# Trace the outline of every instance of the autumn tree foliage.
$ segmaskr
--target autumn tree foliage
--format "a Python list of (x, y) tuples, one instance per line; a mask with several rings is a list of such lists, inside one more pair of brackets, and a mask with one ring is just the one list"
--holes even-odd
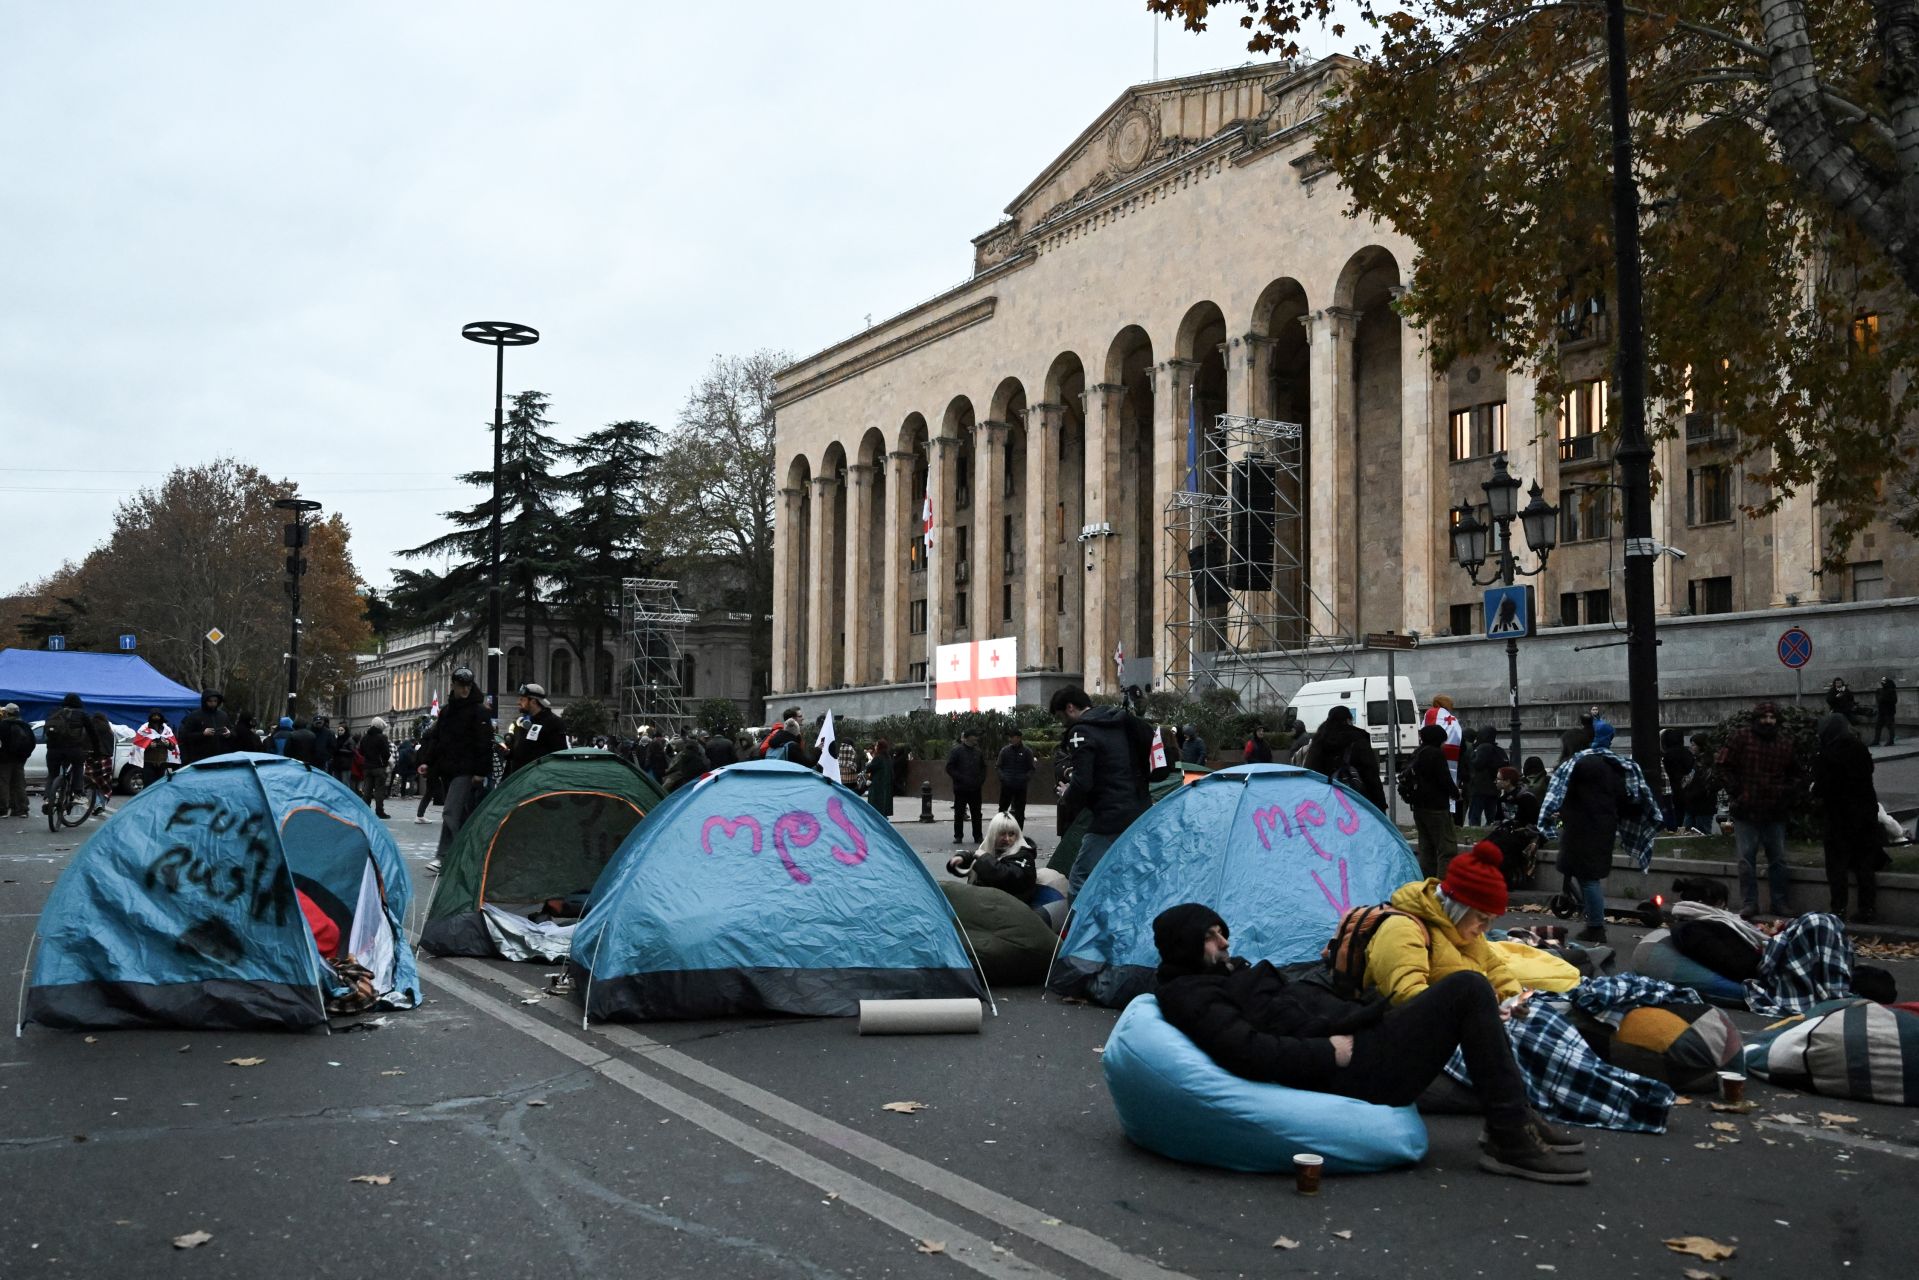
[[(1878, 515), (1919, 532), (1919, 479), (1912, 426), (1919, 406), (1919, 336), (1910, 322), (1919, 293), (1919, 0), (1633, 0), (1627, 6), (1633, 139), (1642, 198), (1649, 416), (1669, 433), (1688, 409), (1737, 432), (1740, 459), (1757, 488), (1748, 510), (1763, 513), (1793, 491), (1811, 489), (1827, 509), (1834, 557)], [(1604, 305), (1612, 286), (1604, 0), (1358, 0), (1367, 38), (1323, 116), (1319, 142), (1358, 212), (1388, 221), (1421, 250), (1401, 310), (1430, 331), (1442, 366), (1468, 353), (1488, 353), (1538, 376), (1542, 398), (1560, 390), (1561, 319)], [(1147, 0), (1148, 8), (1195, 29), (1231, 16), (1249, 31), (1249, 49), (1298, 55), (1302, 34), (1322, 25), (1338, 33), (1330, 0)]]

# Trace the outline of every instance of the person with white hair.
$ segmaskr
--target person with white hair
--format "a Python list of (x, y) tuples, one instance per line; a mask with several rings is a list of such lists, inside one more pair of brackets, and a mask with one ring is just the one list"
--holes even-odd
[(1038, 847), (1023, 832), (1020, 824), (1009, 812), (1000, 811), (987, 823), (983, 838), (975, 850), (955, 855), (947, 864), (947, 871), (977, 886), (1002, 889), (1032, 908), (1056, 933), (1064, 926), (1071, 893), (1068, 879), (1062, 873), (1038, 866)]
[(383, 805), (389, 789), (393, 751), (385, 718), (375, 717), (362, 737), (358, 747), (362, 764), (362, 797), (373, 806), (378, 817), (385, 819), (389, 817)]

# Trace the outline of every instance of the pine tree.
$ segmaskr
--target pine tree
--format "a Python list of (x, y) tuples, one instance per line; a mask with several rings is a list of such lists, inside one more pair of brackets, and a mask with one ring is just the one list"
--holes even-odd
[(664, 433), (649, 423), (625, 419), (588, 434), (561, 451), (577, 468), (562, 479), (564, 491), (573, 504), (569, 521), (573, 535), (573, 555), (557, 572), (553, 595), (561, 609), (568, 636), (582, 658), (584, 691), (590, 694), (602, 694), (597, 678), (609, 620), (620, 606), (623, 578), (657, 573), (659, 556), (648, 540), (648, 512), (654, 508), (655, 465)]

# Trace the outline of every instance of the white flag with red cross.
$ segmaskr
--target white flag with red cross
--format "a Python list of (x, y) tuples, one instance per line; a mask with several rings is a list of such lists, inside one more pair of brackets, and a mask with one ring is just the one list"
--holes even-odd
[(936, 671), (935, 709), (938, 713), (1012, 709), (1017, 703), (1017, 642), (1013, 637), (938, 646), (935, 659)]
[(934, 547), (935, 536), (933, 508), (929, 492), (924, 499), (922, 513), (922, 524), (924, 545), (929, 551)]

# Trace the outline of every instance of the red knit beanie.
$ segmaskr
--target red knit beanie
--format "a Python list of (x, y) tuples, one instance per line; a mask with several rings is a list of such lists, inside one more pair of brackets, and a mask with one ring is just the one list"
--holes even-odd
[(1454, 901), (1479, 911), (1495, 916), (1504, 914), (1508, 904), (1508, 888), (1501, 869), (1502, 855), (1498, 846), (1489, 841), (1482, 841), (1453, 859), (1441, 886), (1446, 895)]

